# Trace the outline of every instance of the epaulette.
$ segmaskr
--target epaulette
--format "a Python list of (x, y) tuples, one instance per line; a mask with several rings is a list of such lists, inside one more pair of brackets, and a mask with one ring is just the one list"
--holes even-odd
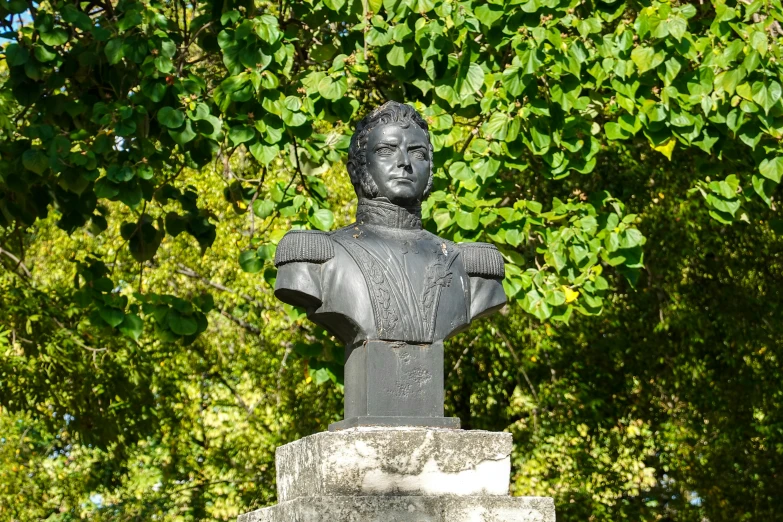
[(334, 247), (331, 239), (329, 233), (309, 230), (291, 230), (282, 238), (277, 246), (274, 262), (275, 266), (279, 266), (293, 262), (307, 262), (322, 263), (334, 257)]
[(462, 254), (462, 261), (468, 275), (497, 278), (504, 278), (505, 274), (504, 263), (502, 256), (494, 244), (478, 243), (468, 243), (458, 244)]

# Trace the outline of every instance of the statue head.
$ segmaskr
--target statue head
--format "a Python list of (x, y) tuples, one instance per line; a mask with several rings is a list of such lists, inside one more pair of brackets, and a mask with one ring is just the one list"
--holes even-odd
[(420, 204), (428, 195), (432, 186), (432, 158), (433, 150), (426, 122), (412, 106), (390, 101), (374, 110), (359, 123), (351, 140), (347, 168), (357, 195), (360, 199), (386, 198), (391, 202), (401, 206), (414, 206)]

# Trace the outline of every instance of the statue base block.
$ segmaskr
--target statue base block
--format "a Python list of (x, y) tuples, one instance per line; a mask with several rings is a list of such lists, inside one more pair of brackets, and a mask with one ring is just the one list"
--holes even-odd
[(457, 417), (401, 417), (379, 416), (359, 416), (345, 419), (329, 425), (328, 429), (330, 432), (339, 431), (352, 428), (369, 427), (426, 427), (452, 429), (460, 429), (460, 419)]
[(555, 522), (554, 504), (550, 497), (509, 497), (512, 437), (509, 433), (414, 427), (380, 428), (360, 427), (314, 434), (278, 448), (276, 458), (278, 505), (258, 510), (239, 517), (239, 522), (550, 522)]
[(240, 516), (238, 522), (485, 522), (555, 522), (555, 507), (552, 499), (543, 497), (519, 497), (473, 496), (464, 497), (442, 496), (431, 497), (417, 496), (352, 496), (339, 497), (301, 498)]

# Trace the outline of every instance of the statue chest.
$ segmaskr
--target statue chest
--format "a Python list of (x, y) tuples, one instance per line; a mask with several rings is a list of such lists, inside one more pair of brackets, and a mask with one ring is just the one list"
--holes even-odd
[(382, 227), (359, 225), (339, 232), (332, 237), (346, 255), (339, 255), (331, 262), (333, 275), (327, 284), (344, 295), (336, 302), (323, 304), (329, 308), (341, 308), (367, 301), (370, 306), (361, 307), (355, 314), (357, 324), (365, 324), (367, 338), (415, 343), (430, 343), (444, 338), (468, 324), (469, 296), (469, 279), (463, 267), (459, 252), (452, 243), (445, 242), (424, 231), (399, 230)]

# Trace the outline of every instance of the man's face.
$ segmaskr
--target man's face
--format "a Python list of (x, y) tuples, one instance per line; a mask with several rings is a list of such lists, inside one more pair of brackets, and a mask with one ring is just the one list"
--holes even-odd
[(367, 170), (379, 189), (379, 195), (398, 205), (409, 206), (421, 202), (428, 183), (430, 172), (430, 157), (429, 142), (426, 131), (415, 125), (408, 125), (405, 129), (398, 124), (393, 123), (379, 126), (371, 131), (368, 137), (366, 153)]

